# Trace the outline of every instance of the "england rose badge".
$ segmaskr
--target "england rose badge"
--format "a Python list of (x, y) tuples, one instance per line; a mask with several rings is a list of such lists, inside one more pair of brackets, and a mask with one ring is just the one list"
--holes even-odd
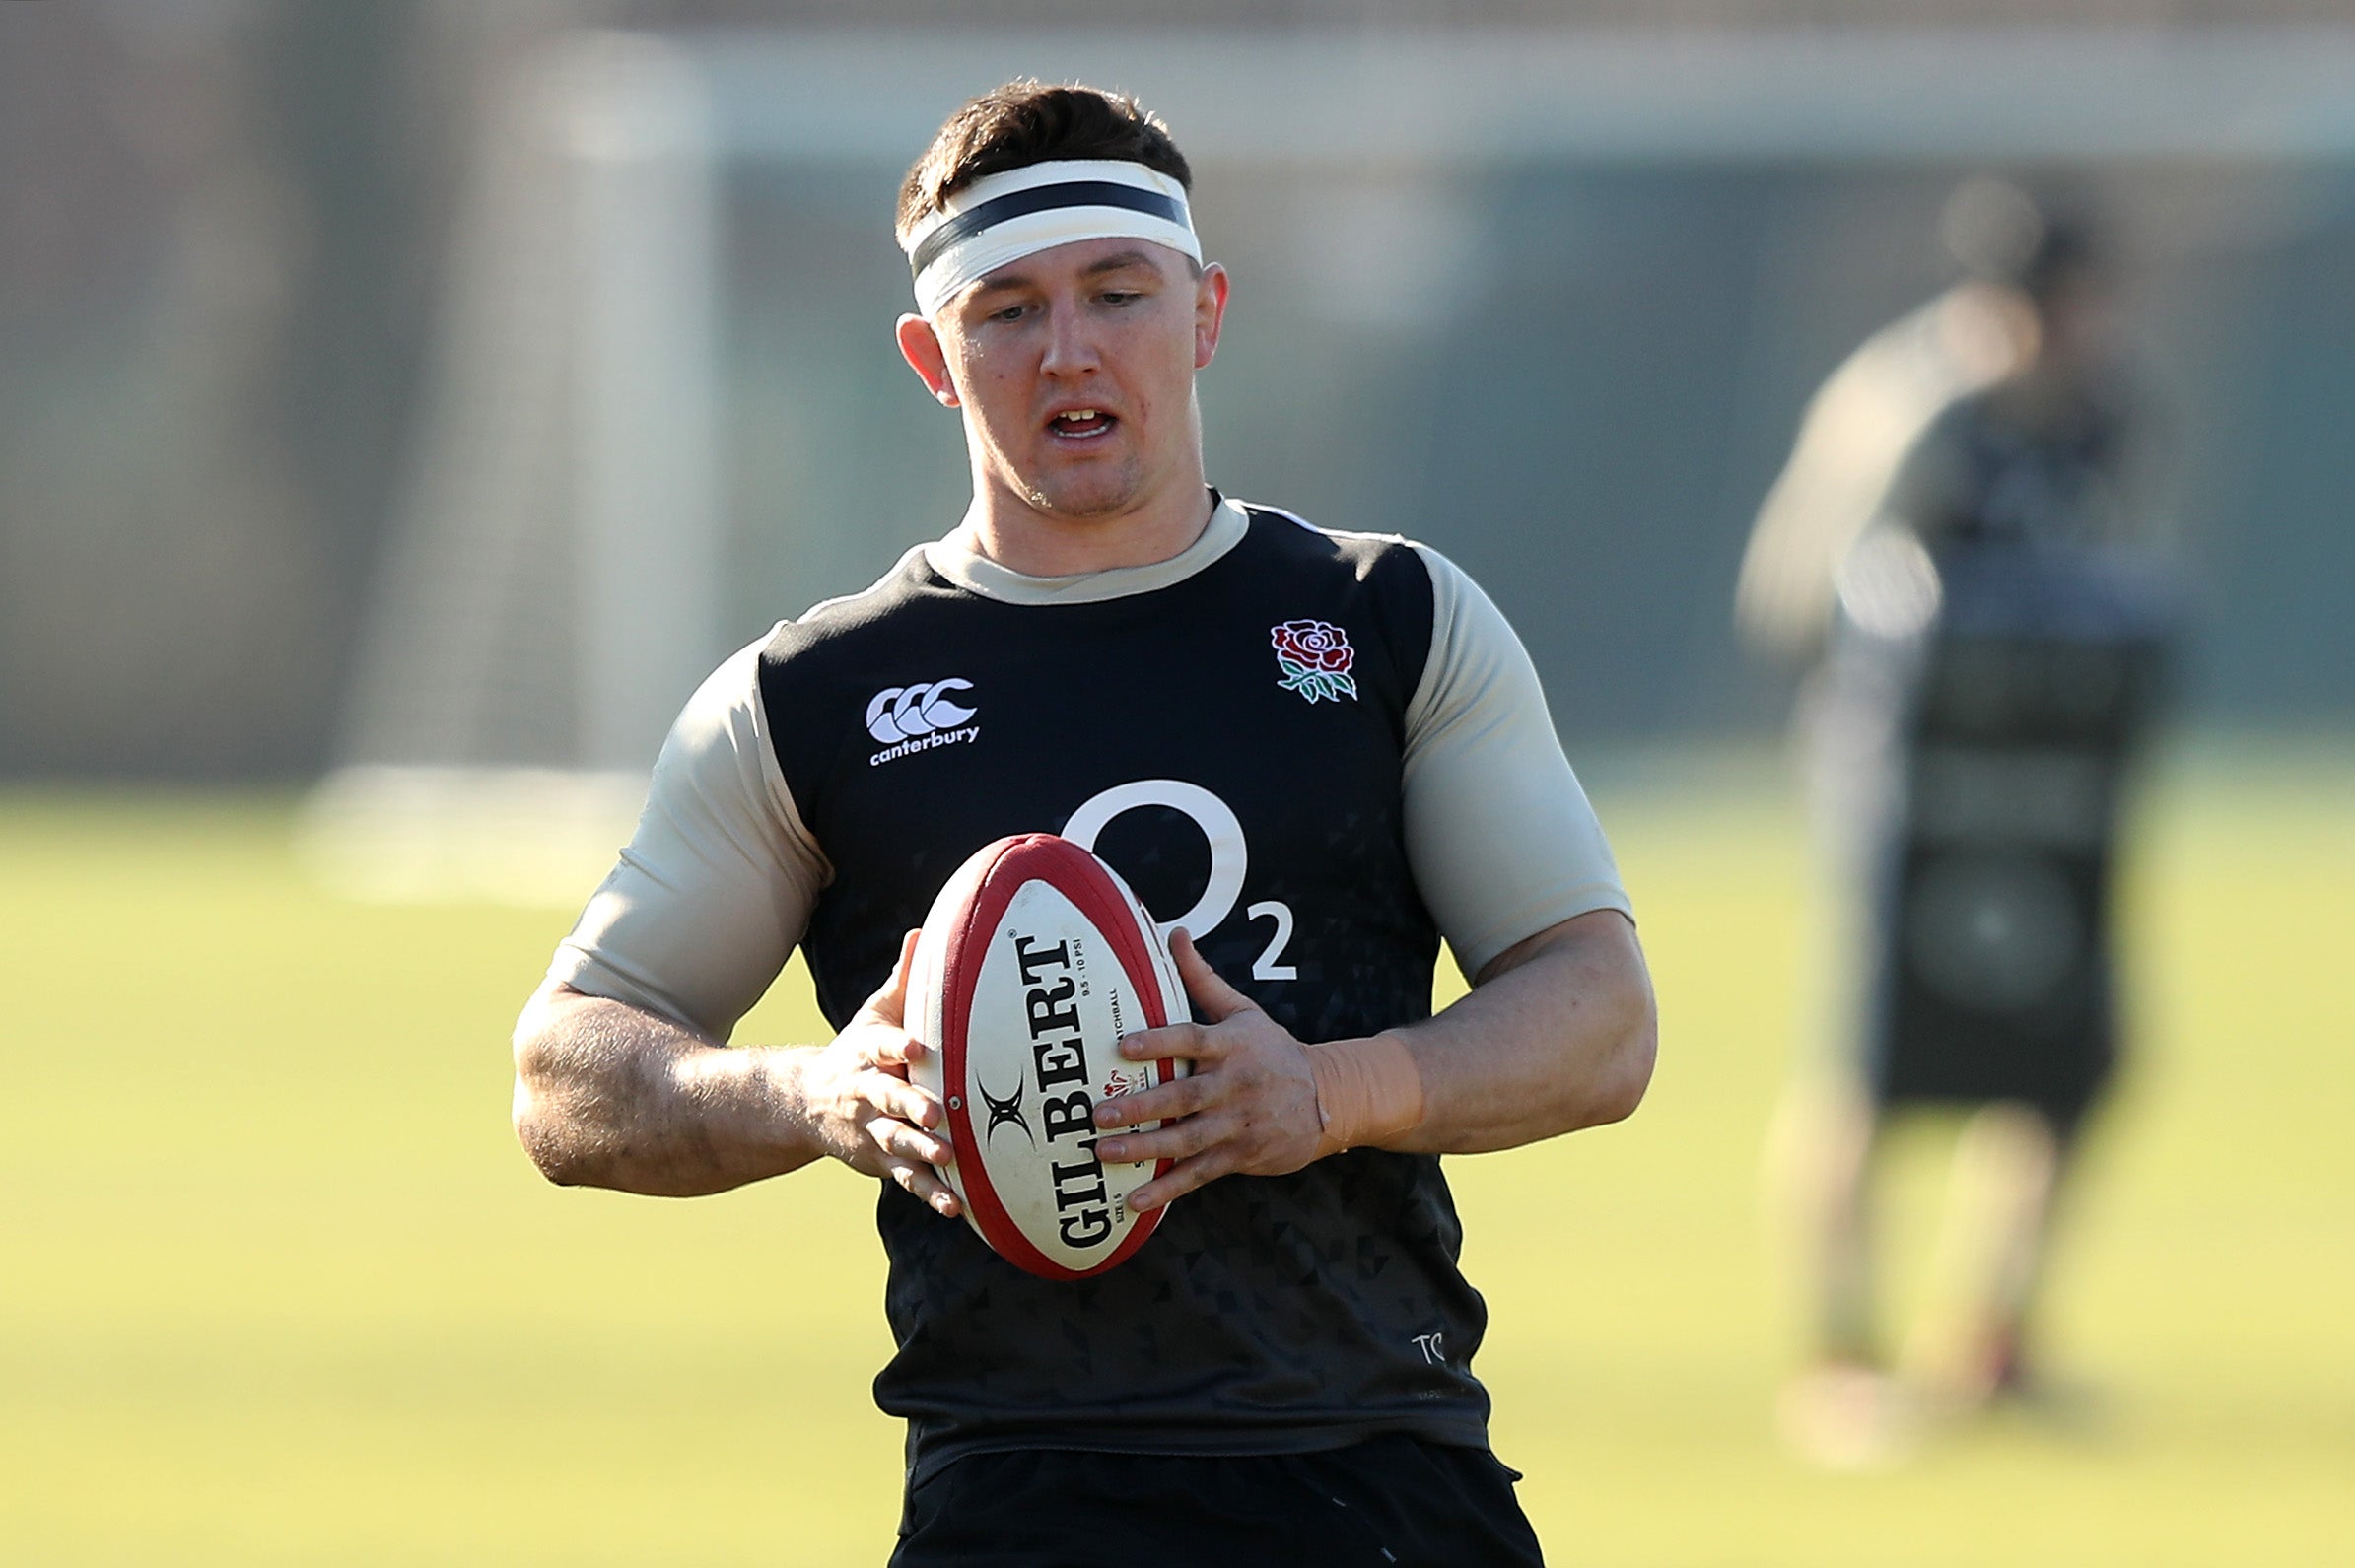
[(1337, 626), (1311, 618), (1287, 621), (1272, 628), (1271, 638), (1280, 671), (1280, 688), (1299, 694), (1310, 703), (1357, 698), (1357, 689), (1350, 672), (1355, 656), (1345, 630)]

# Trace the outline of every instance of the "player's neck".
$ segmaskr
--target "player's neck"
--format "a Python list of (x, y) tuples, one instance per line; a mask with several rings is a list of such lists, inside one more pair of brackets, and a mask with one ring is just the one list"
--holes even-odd
[(1059, 578), (1154, 564), (1179, 555), (1203, 535), (1212, 509), (1206, 483), (1198, 464), (1138, 505), (1117, 512), (1073, 516), (1041, 509), (1019, 495), (993, 483), (978, 486), (974, 504), (954, 537), (975, 553), (1016, 574), (1040, 578)]

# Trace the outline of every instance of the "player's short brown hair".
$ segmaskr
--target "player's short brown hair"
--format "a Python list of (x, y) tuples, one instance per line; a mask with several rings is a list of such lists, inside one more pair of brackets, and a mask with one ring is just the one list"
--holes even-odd
[(1027, 78), (1007, 83), (970, 101), (949, 117), (903, 180), (894, 232), (902, 244), (923, 221), (943, 209), (949, 195), (980, 177), (1041, 163), (1065, 160), (1119, 160), (1142, 164), (1191, 189), (1191, 169), (1162, 120), (1145, 110), (1134, 97), (1075, 84), (1051, 86)]

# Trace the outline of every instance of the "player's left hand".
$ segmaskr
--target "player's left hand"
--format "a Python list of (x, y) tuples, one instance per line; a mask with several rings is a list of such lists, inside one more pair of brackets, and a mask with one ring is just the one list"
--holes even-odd
[(1300, 1170), (1316, 1157), (1323, 1137), (1317, 1096), (1307, 1049), (1253, 1001), (1221, 979), (1202, 958), (1188, 934), (1180, 929), (1171, 935), (1171, 954), (1201, 1019), (1130, 1035), (1119, 1044), (1122, 1057), (1135, 1061), (1178, 1057), (1192, 1061), (1192, 1075), (1097, 1104), (1094, 1122), (1104, 1130), (1161, 1120), (1158, 1130), (1104, 1136), (1096, 1146), (1100, 1159), (1141, 1163), (1170, 1157), (1178, 1163), (1129, 1195), (1131, 1208), (1148, 1211), (1226, 1174), (1279, 1175)]

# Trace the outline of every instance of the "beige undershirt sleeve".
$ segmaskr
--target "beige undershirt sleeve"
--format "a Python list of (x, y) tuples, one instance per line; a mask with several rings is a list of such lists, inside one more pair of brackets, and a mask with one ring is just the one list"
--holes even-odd
[(1418, 885), (1468, 979), (1510, 946), (1555, 924), (1601, 908), (1633, 916), (1606, 837), (1556, 736), (1538, 676), (1521, 643), (1496, 607), (1461, 569), (1434, 550), (1417, 544), (1434, 582), (1434, 621), (1430, 655), (1407, 713), (1404, 787), (1407, 851)]
[(758, 667), (765, 637), (727, 659), (691, 698), (662, 747), (635, 835), (556, 954), (548, 975), (584, 992), (655, 1011), (723, 1042), (777, 977), (807, 924), (818, 892), (832, 871), (797, 811), (770, 743), (759, 692)]

